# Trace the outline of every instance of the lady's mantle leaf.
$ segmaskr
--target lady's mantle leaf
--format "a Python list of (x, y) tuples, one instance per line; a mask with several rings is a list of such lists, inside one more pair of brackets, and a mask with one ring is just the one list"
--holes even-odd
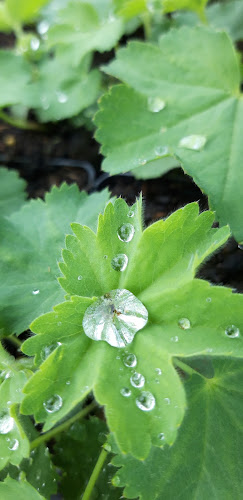
[(1, 216), (9, 215), (19, 209), (23, 204), (26, 198), (25, 190), (26, 182), (18, 176), (17, 172), (13, 170), (8, 170), (7, 168), (1, 167), (0, 170), (0, 210)]
[(7, 500), (11, 500), (15, 499), (22, 500), (45, 500), (44, 497), (39, 494), (27, 481), (23, 480), (18, 481), (11, 478), (7, 477), (4, 482), (0, 482), (0, 498)]
[[(192, 498), (204, 499), (208, 498), (227, 500), (232, 497), (240, 500), (242, 496), (243, 436), (242, 418), (243, 404), (242, 392), (243, 372), (242, 361), (220, 359), (214, 361), (214, 376), (209, 380), (195, 374), (185, 385), (188, 401), (188, 410), (177, 440), (170, 449), (167, 445), (161, 450), (153, 447), (145, 462), (141, 462), (130, 456), (119, 455), (113, 459), (113, 464), (121, 468), (115, 477), (114, 484), (125, 487), (124, 494), (126, 498), (139, 498), (143, 500), (162, 500), (166, 498), (178, 498), (185, 500)], [(165, 436), (161, 435), (162, 443)]]
[(92, 228), (96, 227), (97, 216), (103, 209), (109, 197), (107, 190), (89, 196), (85, 193), (80, 193), (77, 186), (68, 186), (64, 184), (59, 188), (54, 187), (51, 192), (47, 194), (45, 203), (39, 199), (26, 203), (19, 212), (14, 213), (7, 219), (2, 220), (0, 226), (1, 247), (0, 252), (0, 263), (1, 283), (0, 287), (1, 307), (1, 314), (0, 327), (4, 329), (4, 334), (15, 332), (20, 333), (27, 328), (33, 319), (47, 311), (55, 304), (63, 300), (64, 294), (57, 282), (57, 277), (60, 273), (57, 264), (57, 259), (60, 255), (65, 236), (70, 232), (70, 223), (74, 221), (89, 224)]
[[(22, 404), (22, 411), (27, 414), (34, 413), (36, 420), (45, 423), (44, 429), (48, 429), (69, 412), (92, 390), (99, 403), (105, 406), (107, 421), (122, 451), (143, 459), (148, 453), (152, 443), (161, 447), (160, 434), (165, 434), (165, 442), (172, 444), (176, 437), (176, 431), (183, 418), (186, 403), (183, 385), (173, 365), (173, 356), (187, 357), (203, 354), (229, 355), (243, 357), (243, 345), (242, 341), (243, 323), (242, 311), (243, 297), (223, 288), (211, 287), (208, 283), (194, 279), (196, 269), (209, 254), (217, 249), (228, 237), (228, 228), (212, 229), (213, 213), (206, 212), (198, 216), (198, 205), (194, 203), (179, 210), (165, 221), (159, 221), (142, 232), (141, 207), (140, 199), (130, 210), (123, 200), (119, 199), (107, 205), (104, 215), (100, 215), (97, 235), (87, 228), (76, 224), (72, 226), (77, 236), (67, 236), (66, 242), (67, 248), (63, 253), (64, 262), (60, 266), (64, 274), (60, 281), (67, 292), (75, 295), (68, 301), (55, 307), (54, 311), (39, 318), (32, 324), (33, 332), (40, 334), (26, 341), (22, 349), (29, 355), (37, 355), (37, 361), (44, 360), (39, 369), (25, 387), (26, 396)], [(83, 318), (88, 307), (95, 305), (97, 298), (111, 291), (124, 289), (134, 294), (146, 307), (149, 317), (148, 325), (136, 333), (131, 344), (122, 349), (117, 349), (106, 342), (92, 340), (85, 334)], [(124, 254), (127, 258), (125, 268), (114, 267), (114, 257)], [(119, 308), (115, 310), (111, 308), (111, 316), (120, 314)]]
[(102, 144), (102, 151), (107, 157), (103, 164), (104, 170), (114, 173), (134, 170), (139, 176), (139, 167), (152, 160), (170, 155), (174, 155), (180, 160), (185, 171), (191, 175), (200, 188), (208, 194), (211, 205), (216, 211), (220, 223), (230, 223), (234, 236), (239, 240), (243, 239), (242, 222), (242, 204), (239, 190), (243, 180), (241, 161), (243, 153), (241, 135), (243, 116), (243, 102), (240, 96), (240, 74), (237, 56), (233, 46), (226, 34), (221, 32), (214, 32), (202, 27), (191, 28), (185, 27), (178, 30), (172, 30), (161, 38), (159, 46), (136, 42), (130, 43), (127, 48), (118, 51), (117, 58), (105, 68), (106, 72), (120, 79), (130, 86), (116, 86), (102, 98), (96, 120), (98, 127), (97, 138)]

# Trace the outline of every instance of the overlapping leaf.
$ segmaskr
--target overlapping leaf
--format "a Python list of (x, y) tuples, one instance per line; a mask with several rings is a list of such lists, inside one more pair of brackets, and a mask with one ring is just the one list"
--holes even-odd
[(25, 190), (26, 182), (18, 176), (17, 172), (9, 169), (2, 167), (0, 169), (0, 212), (1, 216), (9, 215), (19, 209), (24, 202), (26, 198)]
[(31, 81), (32, 77), (32, 69), (30, 64), (20, 55), (18, 55), (9, 50), (0, 50), (0, 63), (1, 67), (0, 84), (0, 107), (4, 107), (9, 105), (21, 103), (26, 94), (28, 85)]
[(18, 481), (8, 477), (4, 480), (5, 481), (0, 483), (0, 497), (4, 498), (4, 500), (12, 500), (16, 498), (19, 500), (45, 500), (43, 496), (42, 496), (25, 480), (20, 480)]
[[(34, 414), (37, 421), (45, 422), (44, 429), (48, 429), (69, 412), (92, 390), (99, 403), (105, 406), (107, 422), (122, 451), (143, 459), (148, 454), (151, 444), (162, 445), (158, 437), (163, 432), (167, 443), (172, 444), (176, 437), (176, 431), (183, 418), (186, 403), (183, 385), (173, 365), (174, 356), (187, 357), (198, 355), (227, 355), (243, 357), (243, 343), (239, 333), (243, 328), (242, 304), (243, 297), (223, 288), (211, 287), (208, 283), (194, 279), (197, 267), (228, 238), (228, 228), (212, 229), (213, 213), (206, 212), (198, 216), (198, 204), (191, 204), (173, 214), (165, 221), (159, 221), (142, 232), (141, 207), (140, 201), (130, 210), (124, 201), (120, 199), (106, 207), (104, 216), (100, 216), (97, 235), (87, 228), (73, 223), (72, 228), (77, 236), (68, 236), (66, 240), (67, 249), (63, 253), (64, 263), (60, 264), (64, 276), (60, 281), (65, 290), (74, 297), (55, 307), (54, 311), (39, 318), (32, 325), (33, 332), (40, 334), (26, 341), (22, 349), (29, 355), (37, 355), (39, 360), (46, 353), (39, 369), (25, 387), (26, 396), (22, 404), (22, 411), (27, 414)], [(132, 343), (121, 350), (105, 342), (92, 340), (85, 335), (82, 326), (83, 316), (88, 306), (98, 297), (115, 289), (126, 289), (135, 294), (147, 308), (149, 315), (149, 324), (136, 334)], [(119, 238), (119, 228), (129, 221), (133, 224), (134, 236), (127, 243)], [(117, 272), (112, 265), (113, 256), (126, 253), (129, 262), (125, 270)], [(132, 380), (135, 370), (144, 377), (144, 385), (134, 387)], [(142, 411), (139, 403), (143, 397), (151, 399), (152, 404), (148, 411)], [(131, 366), (127, 366), (127, 354), (136, 355)]]
[(165, 498), (178, 498), (185, 500), (192, 498), (203, 499), (207, 497), (218, 499), (227, 500), (232, 497), (240, 500), (242, 493), (243, 439), (242, 414), (242, 382), (243, 372), (242, 361), (221, 359), (214, 361), (214, 377), (209, 379), (196, 375), (186, 382), (185, 386), (188, 399), (188, 411), (175, 444), (170, 448), (166, 446), (162, 450), (153, 448), (148, 458), (143, 463), (128, 456), (118, 456), (112, 461), (116, 466), (122, 467), (117, 474), (114, 482), (120, 486), (125, 486), (124, 494), (126, 498), (139, 498), (143, 500), (161, 500)]
[(240, 76), (237, 58), (233, 46), (225, 33), (214, 32), (202, 27), (192, 28), (187, 27), (177, 30), (173, 30), (162, 37), (159, 46), (137, 42), (133, 42), (125, 49), (120, 50), (116, 59), (106, 68), (107, 72), (123, 80), (132, 87), (116, 86), (102, 98), (96, 120), (98, 127), (97, 138), (102, 144), (102, 152), (107, 156), (103, 164), (103, 169), (113, 173), (135, 170), (138, 177), (140, 165), (144, 166), (146, 162), (173, 154), (180, 160), (185, 171), (193, 176), (196, 183), (208, 194), (210, 203), (215, 210), (220, 223), (229, 223), (236, 239), (243, 240), (242, 225), (242, 207), (239, 189), (243, 182), (241, 165), (242, 149), (241, 132), (243, 116), (242, 101), (239, 91)]
[(50, 310), (53, 305), (63, 300), (64, 294), (56, 279), (59, 274), (57, 260), (61, 253), (61, 249), (64, 243), (65, 235), (71, 232), (70, 223), (74, 221), (85, 223), (95, 229), (98, 213), (102, 211), (109, 196), (107, 190), (90, 196), (85, 193), (80, 193), (77, 186), (68, 186), (64, 184), (59, 188), (54, 187), (50, 193), (46, 195), (46, 202), (40, 200), (33, 200), (25, 204), (20, 211), (1, 221), (0, 229), (1, 239), (1, 248), (0, 252), (1, 258), (1, 307), (0, 324), (4, 335), (14, 332), (20, 333), (28, 327), (31, 321), (41, 314)]

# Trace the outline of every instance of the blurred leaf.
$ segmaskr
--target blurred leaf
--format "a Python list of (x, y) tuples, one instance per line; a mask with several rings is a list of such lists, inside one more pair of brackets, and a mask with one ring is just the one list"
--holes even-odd
[(25, 187), (26, 189), (26, 182), (21, 178), (19, 176), (17, 172), (13, 170), (9, 170), (4, 167), (0, 167), (0, 210), (1, 216), (8, 215), (20, 209), (24, 202), (26, 198)]

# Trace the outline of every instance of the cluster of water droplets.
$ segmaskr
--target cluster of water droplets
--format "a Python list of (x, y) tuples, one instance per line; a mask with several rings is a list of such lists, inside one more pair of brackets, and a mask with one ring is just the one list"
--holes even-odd
[[(135, 405), (141, 410), (146, 412), (154, 409), (156, 404), (155, 397), (151, 392), (142, 390), (138, 395), (135, 400)], [(123, 397), (129, 398), (132, 394), (132, 390), (133, 388), (141, 390), (144, 386), (146, 381), (144, 375), (136, 371), (132, 371), (130, 379), (131, 388), (125, 387), (121, 388), (120, 392)], [(134, 353), (124, 353), (123, 358), (123, 362), (126, 368), (132, 369), (136, 367), (137, 363), (137, 359)], [(119, 355), (116, 359), (120, 359)]]
[[(133, 238), (135, 233), (135, 229), (133, 225), (129, 222), (125, 222), (119, 227), (117, 231), (117, 235), (118, 239), (124, 243), (128, 243), (132, 241)], [(126, 254), (124, 253), (119, 253), (114, 256), (111, 261), (111, 265), (114, 270), (120, 272), (124, 271), (127, 267), (128, 263), (128, 258)], [(134, 217), (134, 213), (132, 210), (128, 210), (127, 217), (131, 218)]]

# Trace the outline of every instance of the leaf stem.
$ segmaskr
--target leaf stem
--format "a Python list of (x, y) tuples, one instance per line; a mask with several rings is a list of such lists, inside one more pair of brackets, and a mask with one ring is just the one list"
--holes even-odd
[(173, 360), (176, 366), (189, 375), (197, 374), (200, 375), (200, 373), (199, 373), (188, 365), (182, 361), (177, 358), (174, 358)]
[(18, 347), (21, 347), (22, 343), (15, 335), (11, 335), (11, 336), (5, 338), (7, 338), (14, 344)]
[(104, 449), (102, 449), (89, 480), (83, 495), (81, 498), (83, 499), (81, 500), (89, 500), (96, 482), (98, 478), (104, 463), (108, 454), (108, 452)]
[(34, 122), (22, 120), (17, 118), (12, 117), (12, 116), (0, 109), (0, 119), (1, 119), (12, 126), (13, 126), (20, 129), (27, 130), (40, 131), (44, 131), (45, 129), (46, 128), (42, 125)]
[(207, 25), (208, 23), (208, 21), (206, 15), (205, 8), (203, 7), (199, 9), (198, 9), (197, 13), (200, 20), (203, 24)]
[(150, 13), (147, 12), (143, 14), (142, 18), (143, 22), (144, 30), (145, 39), (148, 40), (150, 39), (151, 33), (151, 17)]
[(65, 430), (73, 423), (77, 420), (83, 418), (91, 411), (96, 407), (96, 402), (94, 401), (81, 410), (75, 415), (70, 418), (58, 426), (45, 433), (41, 435), (30, 443), (30, 450), (32, 450), (37, 447), (41, 444), (51, 439), (56, 435)]

